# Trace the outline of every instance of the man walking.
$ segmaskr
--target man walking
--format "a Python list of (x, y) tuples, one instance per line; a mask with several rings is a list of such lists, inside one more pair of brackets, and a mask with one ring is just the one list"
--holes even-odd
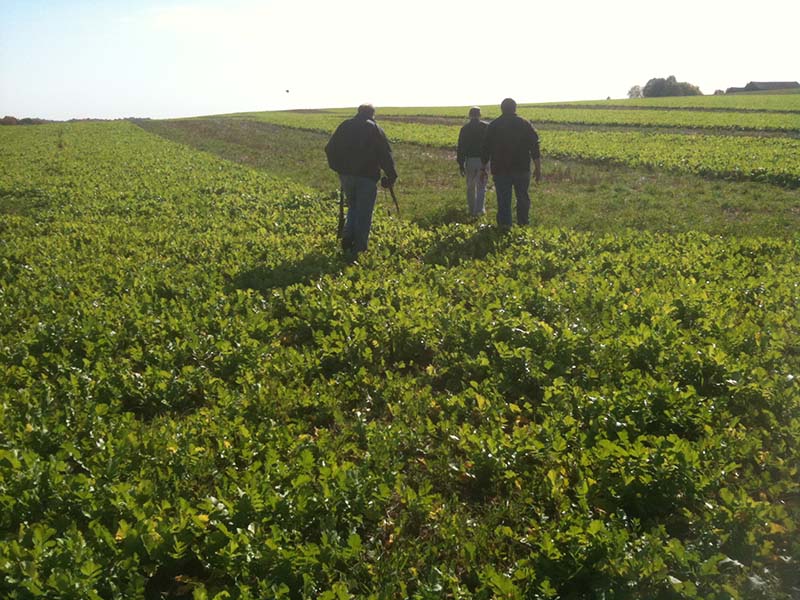
[(475, 217), (485, 214), (485, 195), (487, 179), (487, 171), (481, 160), (481, 153), (488, 124), (480, 119), (482, 110), (478, 107), (472, 107), (469, 111), (469, 122), (462, 127), (459, 134), (457, 149), (457, 160), (461, 175), (466, 177), (466, 191), (468, 211), (471, 217)]
[(541, 170), (539, 141), (538, 136), (530, 122), (516, 115), (516, 102), (508, 97), (501, 104), (501, 116), (491, 122), (488, 127), (481, 155), (483, 166), (490, 162), (498, 202), (497, 223), (500, 228), (507, 229), (512, 226), (512, 212), (511, 208), (512, 188), (516, 197), (517, 224), (526, 226), (529, 222), (530, 200), (528, 191), (531, 177), (530, 162), (534, 162), (534, 177), (537, 183), (541, 180)]
[(347, 201), (348, 209), (341, 240), (343, 251), (353, 257), (367, 249), (377, 191), (377, 183), (380, 178), (381, 168), (385, 172), (389, 185), (393, 185), (397, 177), (391, 148), (384, 132), (374, 121), (375, 109), (370, 103), (359, 106), (356, 116), (340, 124), (326, 145), (325, 150), (330, 168), (339, 174), (341, 186)]

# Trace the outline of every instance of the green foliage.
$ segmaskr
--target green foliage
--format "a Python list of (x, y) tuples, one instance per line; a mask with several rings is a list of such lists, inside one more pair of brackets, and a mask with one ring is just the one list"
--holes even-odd
[[(544, 105), (525, 105), (518, 107), (518, 114), (538, 124), (559, 124), (675, 128), (696, 128), (720, 130), (758, 131), (794, 133), (800, 130), (800, 110), (793, 112), (763, 111), (697, 110), (648, 106), (637, 107), (629, 103), (620, 106), (570, 105), (555, 107)], [(445, 108), (439, 107), (421, 108), (381, 108), (378, 117), (402, 117), (406, 118), (425, 117), (464, 119), (466, 109), (459, 107)], [(484, 111), (484, 118), (491, 119), (499, 115), (499, 107), (487, 107)], [(330, 114), (347, 115), (344, 111), (330, 111)]]
[(693, 96), (698, 96), (702, 95), (700, 89), (696, 86), (686, 82), (678, 82), (674, 76), (670, 76), (666, 78), (654, 78), (649, 80), (642, 90), (642, 94), (645, 98), (656, 97)]
[[(546, 160), (543, 183), (533, 186), (533, 216), (537, 224), (603, 233), (620, 232), (630, 228), (664, 232), (701, 231), (716, 235), (793, 237), (800, 226), (800, 189), (781, 188), (756, 182), (740, 182), (712, 180), (697, 176), (569, 159), (555, 159), (550, 155)], [(307, 183), (323, 194), (330, 194), (339, 187), (336, 176), (328, 167), (322, 150), (330, 134), (288, 128), (241, 118), (194, 119), (143, 122), (139, 125), (166, 138), (269, 172)], [(393, 151), (400, 178), (398, 189), (404, 218), (426, 227), (443, 223), (468, 222), (463, 184), (455, 165), (453, 148), (431, 148), (409, 143), (394, 143)], [(494, 194), (490, 180), (486, 215), (479, 222), (495, 222)], [(388, 193), (381, 193), (376, 210), (383, 212), (392, 205)], [(37, 199), (25, 198), (26, 207)], [(545, 138), (549, 130), (541, 129)]]
[(791, 93), (784, 92), (750, 93), (727, 95), (695, 96), (613, 100), (579, 101), (557, 104), (565, 106), (587, 106), (614, 107), (619, 106), (656, 108), (660, 107), (675, 108), (686, 108), (700, 110), (772, 111), (787, 112), (800, 112), (800, 96), (795, 95), (793, 89)]
[[(542, 152), (548, 156), (585, 159), (618, 163), (636, 167), (647, 167), (736, 180), (743, 179), (773, 183), (790, 187), (800, 187), (800, 140), (788, 138), (772, 138), (707, 135), (657, 134), (634, 130), (627, 131), (585, 131), (551, 130), (541, 136)], [(439, 147), (451, 147), (457, 138), (459, 125), (426, 124), (384, 121), (380, 123), (392, 141), (408, 142)], [(317, 131), (332, 132), (341, 120), (339, 115), (324, 113), (272, 112), (268, 113), (254, 113), (249, 117), (284, 126)]]
[[(684, 109), (706, 111), (722, 111), (733, 110), (741, 112), (770, 112), (793, 113), (800, 112), (800, 97), (795, 89), (764, 93), (760, 92), (750, 92), (732, 95), (717, 95), (653, 98), (598, 100), (590, 100), (529, 104), (519, 104), (518, 108), (570, 107), (575, 108), (586, 106), (605, 108), (631, 107)], [(470, 106), (452, 107), (387, 107), (379, 106), (377, 115), (409, 115), (454, 116), (466, 119)], [(497, 105), (482, 105), (484, 116), (499, 115), (499, 98)], [(325, 112), (351, 116), (355, 112), (354, 108), (338, 109), (325, 109)]]
[[(555, 108), (537, 107), (533, 108), (521, 107), (518, 113), (536, 123), (564, 123), (648, 127), (692, 128), (767, 131), (800, 131), (800, 113), (794, 114), (760, 112), (746, 113), (736, 112), (684, 110), (630, 109), (599, 110), (595, 108)], [(749, 140), (742, 142), (747, 144)]]
[(551, 228), (519, 229), (504, 235), (493, 228), (454, 224), (426, 230), (377, 213), (372, 249), (354, 266), (336, 259), (334, 206), (298, 186), (157, 138), (127, 123), (44, 125), (0, 132), (0, 188), (4, 211), (0, 235), (0, 597), (29, 598), (472, 598), (790, 598), (797, 586), (800, 442), (799, 247), (797, 240), (729, 239), (701, 234), (581, 233)]

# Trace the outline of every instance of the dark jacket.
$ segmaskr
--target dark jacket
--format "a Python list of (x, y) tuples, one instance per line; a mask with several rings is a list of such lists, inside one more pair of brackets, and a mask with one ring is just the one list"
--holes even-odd
[(481, 155), (483, 163), (491, 161), (491, 170), (493, 175), (506, 175), (518, 173), (529, 172), (531, 159), (540, 159), (539, 139), (537, 134), (530, 122), (516, 115), (502, 115), (489, 124)]
[(486, 132), (489, 124), (478, 119), (472, 119), (462, 127), (459, 134), (457, 150), (457, 161), (460, 167), (464, 167), (466, 158), (473, 157), (480, 157)]
[(356, 116), (340, 124), (326, 145), (325, 150), (330, 168), (342, 175), (352, 175), (370, 178), (376, 181), (380, 179), (381, 168), (391, 180), (397, 178), (391, 148), (384, 132), (374, 121), (360, 114)]

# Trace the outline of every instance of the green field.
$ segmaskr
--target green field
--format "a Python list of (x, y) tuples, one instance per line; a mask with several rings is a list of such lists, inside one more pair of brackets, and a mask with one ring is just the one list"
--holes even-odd
[[(0, 128), (0, 590), (2, 598), (248, 598), (793, 599), (800, 593), (800, 236), (800, 154), (792, 137), (652, 132), (630, 121), (620, 131), (540, 127), (545, 180), (533, 190), (532, 226), (503, 233), (493, 226), (494, 195), (485, 219), (468, 221), (452, 148), (458, 124), (381, 121), (395, 142), (402, 219), (380, 198), (369, 249), (354, 265), (341, 259), (335, 237), (335, 181), (321, 152), (329, 132), (345, 113), (258, 113), (168, 121), (57, 124)], [(764, 107), (767, 96), (737, 96), (744, 111)]]
[(763, 93), (745, 93), (728, 95), (675, 97), (588, 101), (581, 101), (562, 104), (566, 106), (624, 107), (697, 109), (698, 110), (731, 110), (744, 112), (753, 111), (773, 111), (800, 112), (800, 96), (793, 90), (788, 92), (771, 94)]
[[(537, 124), (564, 124), (678, 128), (724, 129), (748, 131), (780, 131), (800, 133), (800, 110), (794, 113), (780, 112), (743, 112), (707, 110), (685, 110), (648, 108), (602, 107), (552, 108), (541, 106), (522, 106), (517, 113)], [(455, 118), (460, 120), (465, 118), (470, 107), (430, 107), (396, 108), (389, 107), (380, 109), (380, 116), (426, 116)], [(483, 109), (483, 118), (490, 119), (499, 115), (499, 106), (490, 106)], [(342, 116), (347, 115), (351, 110), (332, 109), (328, 112)]]
[[(551, 156), (596, 161), (604, 161), (636, 167), (646, 167), (732, 179), (747, 179), (775, 183), (791, 187), (800, 187), (800, 139), (710, 135), (690, 135), (643, 132), (632, 126), (628, 131), (589, 131), (550, 130), (541, 139), (542, 150)], [(382, 121), (382, 125), (391, 140), (438, 147), (451, 147), (461, 125), (414, 123)], [(233, 119), (253, 119), (287, 127), (331, 133), (342, 119), (339, 115), (322, 113), (282, 112), (236, 115)]]
[[(548, 156), (543, 182), (534, 189), (534, 222), (543, 227), (565, 227), (582, 231), (615, 232), (630, 228), (662, 232), (702, 231), (710, 234), (793, 237), (800, 227), (799, 190), (749, 181), (730, 181), (646, 167), (633, 168), (608, 162), (594, 162)], [(322, 150), (329, 136), (327, 132), (299, 130), (247, 119), (205, 118), (141, 123), (147, 130), (198, 149), (281, 176), (311, 184), (321, 195), (333, 195), (338, 188), (338, 180), (328, 168)], [(403, 142), (393, 144), (400, 177), (398, 189), (404, 217), (424, 226), (467, 221), (462, 181), (459, 177), (453, 147), (434, 147)], [(491, 182), (485, 222), (493, 222), (495, 203)], [(379, 199), (380, 211), (392, 204), (385, 192)], [(541, 134), (545, 139), (550, 131), (542, 129)]]

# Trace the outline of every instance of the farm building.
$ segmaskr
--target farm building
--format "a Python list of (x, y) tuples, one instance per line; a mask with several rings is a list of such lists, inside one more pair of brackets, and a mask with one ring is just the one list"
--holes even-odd
[(726, 90), (726, 94), (744, 92), (767, 91), (771, 91), (789, 89), (800, 88), (800, 84), (796, 81), (792, 82), (754, 82), (750, 81), (744, 88), (731, 87)]

